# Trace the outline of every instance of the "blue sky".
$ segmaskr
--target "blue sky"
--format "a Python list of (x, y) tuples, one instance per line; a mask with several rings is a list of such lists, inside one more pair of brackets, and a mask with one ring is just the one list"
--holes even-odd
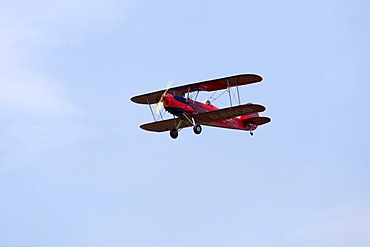
[[(94, 1), (78, 0), (53, 3), (49, 1), (1, 1), (0, 6), (0, 195), (0, 246), (297, 246), (370, 246), (370, 176), (369, 83), (370, 3), (366, 1), (158, 1)], [(141, 131), (138, 126), (153, 119), (147, 106), (133, 104), (130, 100), (132, 96), (164, 88), (171, 77), (178, 85), (232, 75), (240, 73), (257, 73), (264, 78), (263, 82), (243, 88), (243, 101), (264, 104), (273, 122), (256, 130), (254, 138), (243, 132), (204, 127), (201, 136), (194, 135), (191, 130), (183, 130), (175, 142), (167, 133), (159, 134)]]

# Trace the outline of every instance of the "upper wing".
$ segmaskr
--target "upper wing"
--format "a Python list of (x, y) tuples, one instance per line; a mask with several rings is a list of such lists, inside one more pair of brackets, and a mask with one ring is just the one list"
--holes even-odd
[[(158, 121), (141, 125), (140, 128), (142, 128), (144, 130), (156, 132), (162, 132), (171, 130), (176, 128), (178, 125), (180, 121), (180, 119), (178, 118), (173, 118), (175, 119), (171, 119), (160, 121)], [(187, 121), (182, 121), (179, 127), (177, 128), (183, 128), (192, 126), (192, 124)]]
[[(173, 94), (182, 96), (186, 93), (197, 91), (213, 91), (225, 89), (229, 87), (241, 86), (249, 84), (256, 83), (262, 81), (262, 77), (258, 75), (252, 74), (243, 74), (221, 78), (201, 82), (193, 83), (182, 86), (170, 88), (168, 92)], [(132, 97), (131, 100), (132, 101), (139, 104), (152, 104), (157, 103), (160, 99), (165, 90), (158, 91), (141, 95)]]
[(263, 112), (265, 109), (265, 107), (261, 105), (255, 104), (246, 104), (248, 105), (243, 105), (227, 108), (217, 110), (209, 112), (203, 113), (198, 114), (193, 116), (197, 123), (206, 123), (220, 121), (225, 119), (229, 119), (235, 117), (247, 114), (258, 112)]

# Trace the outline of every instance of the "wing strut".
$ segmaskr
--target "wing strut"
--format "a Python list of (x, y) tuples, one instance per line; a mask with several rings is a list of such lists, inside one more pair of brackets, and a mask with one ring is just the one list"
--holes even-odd
[(229, 97), (230, 105), (232, 108), (232, 102), (230, 88), (229, 80), (227, 78), (226, 82), (227, 80), (228, 89), (227, 90), (229, 94)]
[(155, 121), (157, 121), (155, 117), (154, 113), (152, 109), (151, 104), (150, 104), (148, 99), (146, 95), (145, 97), (148, 103), (148, 105), (149, 107), (154, 120)]
[[(227, 91), (229, 94), (230, 107), (233, 107), (232, 102), (232, 98), (231, 94), (232, 92), (229, 81), (228, 79), (226, 80), (227, 84)], [(237, 93), (238, 104), (241, 105), (240, 95), (239, 92), (239, 88), (238, 81), (236, 81), (235, 84), (236, 89)], [(234, 99), (236, 98), (235, 94), (233, 94)]]
[(238, 79), (235, 84), (236, 84), (236, 88), (238, 97), (238, 102), (240, 106), (241, 104), (239, 92), (239, 90), (238, 87), (239, 89), (238, 83), (239, 77)]
[(195, 99), (196, 101), (199, 94), (199, 91), (197, 91), (194, 101)]
[(147, 97), (145, 96), (146, 99), (152, 115), (154, 120), (155, 121), (159, 121), (159, 117), (160, 117), (163, 121), (163, 115), (160, 111), (159, 113), (159, 116), (157, 119), (156, 118), (153, 111), (152, 106), (149, 101)]
[(189, 98), (190, 91), (190, 87), (189, 86), (187, 94), (187, 98)]

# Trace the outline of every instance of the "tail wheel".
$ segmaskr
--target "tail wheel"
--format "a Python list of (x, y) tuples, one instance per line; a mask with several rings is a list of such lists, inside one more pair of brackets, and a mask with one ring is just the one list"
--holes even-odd
[(197, 124), (193, 127), (194, 134), (195, 133), (196, 134), (200, 134), (202, 132), (202, 128), (201, 125)]
[(170, 132), (170, 136), (174, 139), (176, 139), (178, 136), (178, 131), (176, 129), (172, 129)]

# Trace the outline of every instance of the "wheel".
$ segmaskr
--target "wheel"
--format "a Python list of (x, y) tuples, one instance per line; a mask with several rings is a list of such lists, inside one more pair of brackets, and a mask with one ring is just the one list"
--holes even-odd
[(251, 131), (250, 130), (250, 135), (253, 136), (253, 132)]
[(170, 136), (174, 139), (176, 139), (178, 136), (178, 131), (176, 129), (172, 129), (170, 132)]
[(201, 125), (197, 124), (193, 127), (193, 130), (195, 134), (200, 134), (202, 130), (202, 129)]

